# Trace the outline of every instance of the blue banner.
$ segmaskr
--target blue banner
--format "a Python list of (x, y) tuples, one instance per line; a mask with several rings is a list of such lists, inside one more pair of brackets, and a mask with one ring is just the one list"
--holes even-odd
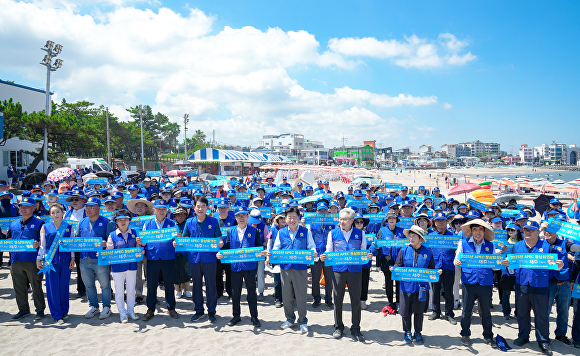
[(21, 219), (21, 217), (17, 216), (18, 217), (0, 218), (0, 229), (3, 230), (8, 230), (10, 226), (10, 224), (14, 221)]
[(232, 249), (219, 251), (223, 256), (220, 263), (234, 263), (243, 262), (260, 261), (264, 261), (266, 257), (262, 254), (263, 248), (261, 247), (256, 247), (250, 248)]
[(207, 252), (217, 252), (221, 249), (218, 245), (222, 239), (218, 238), (203, 238), (181, 237), (177, 237), (175, 240), (176, 243), (175, 252), (182, 251)]
[(269, 200), (272, 207), (277, 208), (281, 205), (282, 199), (280, 198), (273, 198)]
[(321, 199), (333, 200), (332, 199), (334, 198), (334, 194), (332, 193), (321, 193), (317, 194), (312, 195), (318, 198)]
[(282, 264), (286, 263), (297, 264), (314, 264), (314, 256), (313, 258), (314, 251), (308, 250), (270, 250), (269, 263), (274, 264)]
[(397, 190), (401, 188), (402, 186), (402, 184), (400, 183), (384, 183), (385, 190), (386, 189), (397, 189)]
[(512, 209), (503, 209), (501, 212), (501, 216), (511, 218), (516, 216), (519, 214), (520, 210)]
[(159, 171), (147, 171), (146, 174), (147, 177), (158, 177), (162, 176), (162, 171), (158, 170)]
[(142, 230), (143, 227), (146, 222), (150, 220), (155, 218), (155, 216), (153, 215), (147, 215), (143, 216), (133, 216), (130, 222), (129, 227), (136, 230)]
[(475, 209), (479, 210), (483, 212), (490, 206), (486, 204), (475, 200), (470, 198), (468, 201), (469, 206)]
[(366, 199), (362, 199), (364, 200), (349, 200), (347, 203), (348, 207), (352, 208), (363, 209), (367, 209), (371, 201)]
[(227, 236), (228, 231), (234, 228), (236, 228), (236, 226), (223, 226), (225, 227), (220, 227), (220, 231), (221, 231), (223, 237)]
[(323, 225), (337, 225), (339, 218), (339, 213), (304, 213), (305, 220), (305, 224), (310, 225), (314, 224)]
[(436, 206), (440, 204), (442, 202), (446, 200), (442, 197), (431, 197), (433, 198), (434, 206)]
[(199, 170), (186, 170), (185, 172), (185, 176), (187, 177), (191, 177), (199, 175)]
[(379, 247), (403, 247), (409, 244), (409, 240), (406, 238), (402, 238), (400, 239), (377, 239), (374, 241), (378, 248)]
[(98, 265), (108, 265), (126, 263), (137, 262), (143, 260), (143, 247), (137, 247), (135, 248), (130, 248), (110, 249), (99, 252), (98, 257)]
[(250, 193), (246, 192), (237, 192), (236, 195), (236, 200), (249, 200), (251, 195)]
[(0, 252), (37, 252), (37, 248), (33, 247), (34, 239), (21, 239), (17, 240), (7, 239), (0, 239)]
[(399, 217), (400, 222), (397, 222), (396, 226), (404, 229), (408, 229), (413, 226), (415, 218), (413, 217)]
[(368, 263), (368, 250), (360, 250), (358, 251), (349, 251), (327, 252), (325, 253), (327, 257), (325, 261), (325, 266), (344, 265), (363, 265)]
[(365, 233), (365, 235), (367, 243), (367, 249), (370, 249), (371, 245), (376, 239), (376, 233)]
[(103, 251), (102, 241), (103, 242), (102, 238), (98, 237), (72, 237), (68, 238), (61, 238), (61, 244), (59, 248), (60, 252), (86, 252)]
[(79, 223), (79, 221), (69, 220), (63, 220), (63, 223), (66, 223), (72, 226), (75, 231), (78, 227)]
[(510, 243), (508, 239), (500, 238), (496, 238), (491, 242), (493, 243), (495, 248), (501, 250), (506, 246), (508, 247), (508, 251), (511, 251), (515, 245), (515, 243)]
[(50, 247), (43, 258), (43, 269), (37, 273), (42, 273), (45, 275), (55, 270), (52, 264), (52, 261), (59, 249), (60, 241), (67, 229), (72, 233), (71, 229), (68, 224), (62, 222), (57, 232), (54, 240)]
[(507, 230), (494, 230), (494, 240), (497, 239), (502, 239), (507, 240), (508, 236), (507, 235)]
[(411, 199), (415, 198), (415, 200), (419, 203), (425, 202), (424, 201), (426, 197), (425, 195), (418, 195), (410, 194), (407, 196), (411, 198)]
[(88, 179), (87, 177), (86, 184), (89, 185), (94, 185), (98, 184), (104, 186), (105, 186), (109, 183), (109, 179), (106, 177), (89, 177)]
[(52, 217), (50, 215), (47, 215), (43, 216), (39, 216), (38, 218), (42, 220), (45, 224), (52, 222)]
[(189, 188), (184, 186), (179, 186), (178, 189), (180, 189), (182, 192), (187, 193), (189, 190)]
[(369, 223), (381, 223), (384, 218), (385, 218), (386, 214), (387, 213), (380, 213), (376, 214), (365, 214), (364, 213), (363, 218), (367, 218), (369, 219)]
[(549, 225), (547, 229), (548, 232), (555, 233), (560, 236), (576, 240), (580, 240), (580, 225), (573, 224), (556, 220), (553, 218), (549, 218)]
[(439, 275), (438, 270), (434, 269), (419, 268), (407, 267), (395, 267), (391, 275), (392, 280), (406, 281), (417, 282), (435, 282), (439, 281)]
[(227, 185), (227, 180), (211, 180), (213, 181), (209, 181), (209, 183), (210, 187), (214, 187), (223, 186)]
[(145, 244), (150, 243), (156, 243), (168, 241), (174, 239), (179, 232), (178, 227), (174, 226), (175, 227), (161, 228), (163, 229), (141, 230), (137, 231), (138, 236), (141, 240), (141, 243)]
[(112, 211), (109, 211), (111, 212), (105, 211), (101, 211), (100, 214), (101, 216), (106, 218), (112, 221), (113, 215), (118, 211), (116, 210)]
[(272, 208), (270, 207), (264, 207), (266, 208), (261, 208), (259, 209), (262, 218), (267, 219), (272, 217)]
[(278, 188), (281, 190), (287, 191), (291, 191), (292, 189), (292, 187), (290, 186), (283, 186), (281, 184)]
[(203, 190), (205, 187), (205, 183), (203, 182), (191, 182), (188, 184), (188, 188), (194, 190)]
[(460, 260), (462, 268), (484, 268), (499, 269), (503, 267), (500, 262), (506, 258), (502, 255), (486, 254), (473, 254), (459, 253), (457, 257)]
[(534, 269), (543, 269), (558, 270), (558, 267), (556, 263), (557, 259), (557, 254), (553, 253), (523, 253), (519, 254), (509, 254), (507, 255), (509, 263), (509, 269), (521, 268)]
[(453, 249), (457, 249), (459, 240), (460, 242), (460, 238), (456, 235), (447, 235), (429, 234), (424, 236), (425, 240), (426, 238), (425, 246), (430, 248)]
[(529, 208), (533, 210), (534, 210), (534, 206), (525, 204), (516, 204), (516, 209), (520, 210), (525, 208)]
[(580, 299), (580, 284), (576, 283), (572, 291), (572, 298)]

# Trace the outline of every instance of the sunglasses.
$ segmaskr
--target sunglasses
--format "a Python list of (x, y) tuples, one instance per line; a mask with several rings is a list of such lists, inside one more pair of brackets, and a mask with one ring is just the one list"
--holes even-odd
[(364, 221), (356, 221), (353, 223), (358, 224), (364, 224)]
[(72, 202), (76, 202), (82, 200), (78, 198), (71, 198), (70, 201)]

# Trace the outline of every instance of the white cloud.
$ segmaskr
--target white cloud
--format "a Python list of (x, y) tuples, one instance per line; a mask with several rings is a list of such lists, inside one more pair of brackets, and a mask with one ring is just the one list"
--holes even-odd
[[(340, 133), (349, 134), (351, 144), (368, 139), (391, 139), (402, 134), (409, 121), (383, 117), (376, 113), (398, 107), (435, 105), (438, 100), (436, 96), (415, 96), (411, 94), (377, 93), (345, 86), (326, 93), (306, 89), (287, 73), (289, 68), (320, 68), (350, 70), (363, 62), (359, 59), (350, 59), (362, 50), (358, 39), (334, 39), (329, 42), (328, 50), (322, 49), (314, 35), (305, 31), (284, 31), (278, 28), (261, 30), (251, 27), (215, 29), (215, 18), (193, 8), (185, 16), (167, 8), (140, 10), (129, 5), (141, 1), (109, 0), (105, 2), (106, 9), (99, 8), (96, 0), (77, 2), (50, 0), (23, 2), (0, 0), (0, 6), (9, 16), (0, 16), (0, 46), (3, 50), (3, 69), (16, 72), (42, 83), (44, 79), (42, 67), (38, 65), (43, 53), (39, 49), (48, 38), (65, 46), (59, 58), (64, 60), (63, 67), (52, 74), (52, 89), (69, 101), (87, 100), (108, 106), (113, 113), (125, 121), (129, 117), (125, 108), (139, 104), (150, 104), (154, 111), (164, 112), (175, 122), (181, 122), (184, 113), (190, 113), (191, 129), (215, 130), (219, 142), (255, 145), (263, 133), (302, 132), (309, 138), (323, 138), (327, 144), (337, 143)], [(367, 39), (364, 55), (409, 62), (396, 64), (404, 66), (431, 67), (452, 61), (471, 60), (461, 53), (466, 44), (447, 34), (434, 43), (411, 36), (404, 42)], [(88, 14), (79, 12), (79, 7), (95, 6), (97, 10)], [(450, 59), (440, 55), (444, 46)]]
[(366, 57), (386, 59), (392, 59), (395, 64), (404, 67), (430, 68), (439, 67), (446, 65), (463, 65), (470, 61), (476, 60), (476, 56), (469, 52), (465, 54), (459, 54), (460, 51), (469, 44), (468, 41), (464, 41), (458, 40), (453, 34), (445, 33), (438, 36), (438, 40), (434, 41), (418, 38), (415, 34), (409, 37), (405, 37), (405, 41), (399, 41), (395, 39), (380, 41), (373, 37), (361, 38), (333, 38), (329, 40), (328, 46), (333, 52), (341, 54), (347, 57)]
[(443, 105), (444, 108), (447, 109), (451, 109), (452, 107), (452, 105), (446, 102), (444, 102)]

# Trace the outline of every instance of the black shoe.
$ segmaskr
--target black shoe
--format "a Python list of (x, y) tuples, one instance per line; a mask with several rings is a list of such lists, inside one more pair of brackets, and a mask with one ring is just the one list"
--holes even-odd
[(12, 320), (19, 320), (24, 317), (28, 315), (30, 315), (30, 311), (22, 310), (17, 313), (17, 314), (12, 317)]
[(548, 356), (552, 356), (553, 354), (553, 353), (549, 344), (539, 344), (539, 347), (542, 352), (543, 353)]
[(192, 322), (196, 322), (200, 321), (206, 317), (206, 314), (202, 312), (203, 313), (194, 313), (196, 314), (192, 315), (191, 320)]
[(209, 313), (209, 322), (213, 324), (214, 323), (216, 322), (216, 318), (215, 313)]
[(161, 304), (159, 300), (156, 300), (156, 305), (160, 305)]
[(335, 329), (334, 333), (333, 331), (332, 337), (335, 339), (339, 339), (342, 338), (343, 334), (343, 330), (339, 329)]
[(35, 316), (35, 320), (38, 320), (36, 321), (43, 319), (45, 317), (45, 313), (42, 311), (38, 312), (37, 312)]
[(443, 316), (442, 315), (441, 320), (445, 320), (447, 321), (452, 325), (456, 325), (457, 323), (457, 321), (452, 317), (447, 316)]
[(228, 326), (234, 326), (241, 321), (241, 318), (239, 317), (235, 317), (233, 318), (228, 322)]
[(312, 303), (312, 307), (315, 308), (319, 307), (321, 303), (319, 302), (321, 301), (316, 300)]
[(362, 333), (358, 330), (356, 331), (351, 331), (351, 338), (354, 340), (352, 341), (356, 341), (364, 343), (365, 341), (365, 339)]
[(574, 341), (573, 344), (575, 348), (579, 348), (580, 350), (580, 341)]
[(253, 317), (252, 316), (251, 321), (255, 328), (256, 327), (261, 327), (261, 324), (258, 318), (257, 317)]
[(512, 319), (511, 315), (507, 314), (509, 315), (504, 315), (504, 319), (507, 320), (511, 320)]
[(485, 338), (485, 342), (493, 349), (498, 349), (498, 348), (497, 344), (493, 338)]
[(328, 306), (332, 311), (334, 308), (334, 304), (330, 301), (326, 302), (325, 301), (326, 306)]
[(528, 343), (529, 343), (529, 338), (516, 338), (518, 339), (514, 340), (513, 344), (519, 347), (520, 347)]
[(142, 297), (136, 297), (135, 302), (136, 305), (141, 305), (143, 302), (144, 298)]
[(565, 336), (567, 335), (558, 335), (560, 336), (556, 336), (555, 339), (567, 345), (572, 345), (572, 342)]
[(433, 313), (429, 316), (428, 320), (432, 321), (433, 320), (439, 319), (440, 317), (440, 315), (434, 312), (435, 313)]
[(469, 347), (472, 345), (471, 341), (469, 336), (462, 336), (461, 338), (461, 342), (464, 346)]
[(76, 295), (76, 299), (78, 299), (83, 298), (86, 294), (86, 292), (78, 292)]
[(277, 308), (281, 308), (283, 305), (281, 301), (277, 300), (276, 302), (275, 300), (275, 307)]

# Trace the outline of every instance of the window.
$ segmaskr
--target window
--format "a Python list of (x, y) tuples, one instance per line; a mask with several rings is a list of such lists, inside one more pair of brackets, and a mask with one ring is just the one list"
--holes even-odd
[(13, 165), (16, 167), (21, 167), (26, 166), (29, 164), (30, 158), (29, 160), (29, 155), (20, 151), (9, 151), (5, 150), (4, 152), (3, 150), (3, 166)]

